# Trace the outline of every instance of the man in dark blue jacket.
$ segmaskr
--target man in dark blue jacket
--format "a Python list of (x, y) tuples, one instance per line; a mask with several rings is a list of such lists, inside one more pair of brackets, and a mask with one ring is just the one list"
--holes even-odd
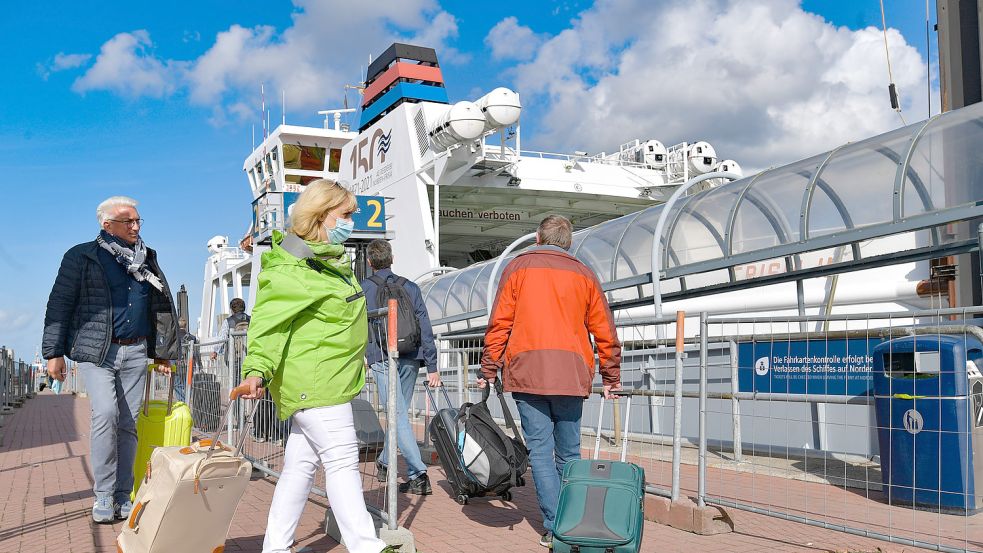
[(96, 500), (92, 512), (93, 520), (101, 524), (127, 518), (132, 508), (130, 497), (134, 481), (133, 466), (137, 445), (136, 422), (141, 405), (147, 374), (148, 358), (155, 359), (159, 372), (168, 373), (171, 362), (178, 358), (176, 314), (170, 292), (154, 251), (145, 246), (139, 234), (143, 222), (136, 209), (137, 201), (118, 195), (101, 202), (96, 211), (102, 229), (96, 240), (76, 245), (64, 255), (47, 304), (42, 342), (42, 355), (47, 361), (47, 371), (52, 378), (61, 381), (65, 378), (65, 356), (77, 362), (90, 399), (91, 411), (90, 453)]
[[(420, 338), (415, 350), (400, 354), (398, 361), (398, 377), (400, 385), (396, 395), (397, 419), (397, 445), (407, 463), (407, 482), (400, 484), (398, 488), (400, 492), (427, 496), (432, 490), (415, 436), (408, 420), (407, 409), (411, 403), (419, 370), (425, 361), (429, 386), (435, 387), (441, 384), (437, 366), (437, 354), (428, 313), (419, 287), (414, 283), (393, 273), (390, 268), (393, 262), (391, 246), (386, 240), (373, 240), (367, 247), (367, 257), (374, 274), (360, 283), (365, 295), (367, 309), (371, 311), (384, 306), (387, 298), (386, 287), (401, 286), (410, 299), (420, 330)], [(386, 398), (387, 388), (386, 357), (380, 346), (379, 333), (370, 327), (370, 338), (365, 357), (371, 368), (381, 396)], [(378, 480), (384, 482), (387, 472), (385, 447), (378, 458)]]

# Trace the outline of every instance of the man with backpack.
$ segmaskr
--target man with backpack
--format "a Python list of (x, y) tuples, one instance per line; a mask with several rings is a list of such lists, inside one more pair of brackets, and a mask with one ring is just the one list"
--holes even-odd
[[(374, 274), (361, 282), (369, 312), (387, 306), (389, 299), (395, 298), (398, 304), (397, 323), (398, 372), (399, 388), (396, 395), (397, 445), (407, 463), (407, 481), (397, 487), (401, 493), (428, 495), (432, 490), (415, 436), (409, 423), (407, 408), (411, 404), (419, 369), (425, 361), (429, 387), (441, 386), (437, 365), (437, 355), (430, 321), (420, 289), (415, 283), (393, 273), (390, 268), (393, 262), (391, 245), (386, 240), (376, 239), (367, 246), (367, 257)], [(387, 397), (387, 358), (383, 331), (370, 321), (369, 343), (366, 352), (366, 359), (371, 368), (381, 396)], [(384, 447), (377, 460), (379, 481), (385, 481), (388, 468), (385, 464), (386, 452)]]
[(246, 305), (244, 300), (240, 298), (233, 298), (230, 302), (230, 311), (233, 313), (223, 321), (219, 336), (222, 340), (217, 346), (216, 350), (211, 353), (211, 359), (215, 360), (220, 354), (224, 354), (226, 345), (231, 331), (245, 332), (248, 328), (251, 316), (245, 313)]

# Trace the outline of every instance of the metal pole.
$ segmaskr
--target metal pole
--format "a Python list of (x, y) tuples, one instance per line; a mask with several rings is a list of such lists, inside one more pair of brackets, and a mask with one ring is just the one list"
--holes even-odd
[(683, 380), (684, 331), (685, 311), (677, 311), (676, 332), (675, 357), (674, 400), (672, 466), (672, 484), (670, 500), (675, 501), (679, 498), (681, 449), (681, 427)]
[(439, 211), (439, 184), (434, 181), (433, 188), (434, 201), (433, 206), (433, 216), (434, 238), (433, 242), (434, 248), (434, 252), (435, 266), (440, 268), (441, 264), (439, 254), (439, 226), (440, 222)]
[(705, 507), (704, 499), (706, 482), (706, 461), (707, 439), (706, 435), (707, 373), (707, 347), (708, 335), (707, 312), (700, 312), (700, 355), (699, 394), (699, 450), (697, 503), (699, 507)]
[(983, 223), (980, 223), (978, 227), (978, 255), (980, 266), (980, 280), (981, 290), (983, 290)]
[(388, 528), (396, 531), (397, 511), (397, 429), (396, 418), (397, 404), (395, 395), (399, 389), (398, 377), (397, 320), (398, 307), (396, 299), (390, 299), (388, 303), (387, 326), (388, 363), (389, 367), (387, 378), (388, 383), (386, 420), (387, 424), (386, 440), (387, 454), (387, 465), (389, 469), (387, 475), (387, 502)]
[(738, 462), (743, 462), (741, 428), (740, 405), (740, 400), (736, 395), (739, 390), (739, 366), (738, 347), (736, 341), (730, 340), (729, 352), (731, 373), (731, 392), (734, 394), (731, 400), (732, 405), (733, 425), (733, 442), (734, 460)]
[[(616, 396), (612, 401), (613, 419), (613, 424), (614, 444), (621, 442), (622, 432), (620, 416), (620, 405), (619, 400)], [(627, 429), (625, 429), (626, 433)]]
[[(232, 349), (233, 345), (232, 337), (230, 333), (225, 344), (225, 353), (227, 373), (227, 382), (230, 392), (235, 386), (233, 373), (233, 363), (230, 362), (233, 355)], [(227, 416), (226, 419), (227, 443), (232, 444), (237, 442), (234, 432), (233, 416)]]
[(463, 351), (459, 353), (460, 359), (457, 376), (458, 380), (458, 402), (460, 406), (471, 399), (466, 397), (467, 389), (467, 381), (468, 357), (466, 352)]

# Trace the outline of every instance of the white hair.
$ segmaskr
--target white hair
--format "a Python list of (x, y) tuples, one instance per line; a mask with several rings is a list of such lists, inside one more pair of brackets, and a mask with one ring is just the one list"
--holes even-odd
[(105, 200), (99, 204), (96, 211), (98, 221), (100, 225), (111, 218), (114, 214), (115, 209), (122, 207), (135, 207), (139, 204), (135, 199), (125, 196), (114, 196)]

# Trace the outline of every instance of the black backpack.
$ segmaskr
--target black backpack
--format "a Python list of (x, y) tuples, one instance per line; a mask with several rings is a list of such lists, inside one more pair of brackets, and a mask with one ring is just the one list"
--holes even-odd
[(398, 277), (393, 281), (384, 280), (376, 275), (367, 278), (377, 285), (377, 304), (379, 308), (386, 307), (389, 299), (397, 299), (397, 351), (401, 354), (407, 354), (416, 350), (421, 345), (421, 328), (415, 312), (412, 300), (404, 285), (409, 281), (403, 277)]
[(503, 494), (513, 487), (525, 485), (523, 476), (527, 469), (529, 452), (522, 439), (518, 428), (505, 401), (500, 379), (496, 379), (495, 386), (507, 426), (515, 437), (510, 436), (500, 428), (494, 419), (487, 405), (491, 386), (484, 387), (481, 403), (465, 403), (460, 407), (458, 417), (458, 448), (464, 468), (483, 489), (498, 494)]
[(246, 331), (250, 322), (251, 316), (243, 312), (241, 313), (234, 313), (227, 318), (230, 330), (237, 331)]

